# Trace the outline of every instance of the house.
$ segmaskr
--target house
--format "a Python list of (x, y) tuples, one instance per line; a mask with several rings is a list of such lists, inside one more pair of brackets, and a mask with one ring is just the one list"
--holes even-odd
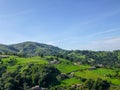
[(97, 66), (101, 68), (103, 67), (103, 64), (98, 64)]
[(33, 87), (29, 90), (42, 90), (41, 86), (40, 88), (39, 85), (37, 85)]
[(9, 55), (0, 55), (0, 58), (9, 58)]
[(75, 85), (72, 85), (71, 88), (75, 88)]
[(62, 73), (58, 76), (60, 76), (61, 80), (63, 80), (67, 78), (70, 78), (66, 75), (68, 74)]
[(72, 85), (71, 88), (73, 88), (77, 87), (77, 88), (82, 86), (82, 84), (74, 84), (76, 85)]
[(74, 65), (81, 65), (83, 63), (79, 62), (74, 62)]
[(73, 72), (69, 73), (73, 76), (74, 76), (75, 72)]
[(81, 84), (76, 84), (77, 87), (81, 87), (83, 85)]
[(94, 66), (89, 68), (87, 69), (89, 70), (96, 70), (96, 67)]
[(51, 61), (50, 60), (50, 64), (58, 64), (59, 62), (59, 61), (55, 59)]

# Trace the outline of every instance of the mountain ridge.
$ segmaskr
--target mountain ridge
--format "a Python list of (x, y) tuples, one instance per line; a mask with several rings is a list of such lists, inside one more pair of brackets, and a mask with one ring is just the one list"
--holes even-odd
[(58, 48), (58, 47), (46, 44), (29, 41), (24, 42), (15, 44), (8, 45), (2, 44), (0, 44), (0, 52), (4, 53), (2, 52), (7, 53), (15, 53), (20, 54), (33, 55), (33, 56), (43, 54), (43, 53), (49, 55), (50, 53), (50, 55), (54, 53), (57, 53), (64, 50), (60, 48)]

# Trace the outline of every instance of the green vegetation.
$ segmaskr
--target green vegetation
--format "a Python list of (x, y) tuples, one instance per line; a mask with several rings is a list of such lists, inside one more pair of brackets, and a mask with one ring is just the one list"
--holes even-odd
[(69, 51), (60, 49), (60, 48), (49, 45), (42, 44), (31, 42), (24, 42), (26, 43), (22, 43), (13, 45), (0, 45), (0, 90), (17, 90), (28, 90), (37, 85), (41, 87), (46, 88), (49, 90), (119, 90), (120, 88), (120, 69), (119, 71), (120, 65), (120, 52), (119, 50), (111, 52), (99, 51), (101, 52), (87, 51), (79, 51), (81, 50)]
[(91, 67), (87, 65), (82, 65), (76, 66), (71, 62), (67, 60), (63, 59), (59, 60), (62, 61), (60, 63), (55, 65), (55, 67), (59, 69), (62, 73), (67, 73), (77, 70), (81, 70)]
[(61, 81), (61, 86), (67, 86), (75, 84), (77, 84), (81, 83), (80, 80), (79, 80), (76, 78), (69, 78), (71, 79), (66, 79)]
[(9, 45), (0, 45), (0, 51), (1, 53), (12, 54), (16, 54), (20, 56), (30, 56), (43, 55), (43, 54), (46, 55), (52, 55), (57, 53), (63, 51), (63, 50), (57, 47), (56, 47), (49, 45), (39, 43), (31, 42), (26, 42), (17, 44)]

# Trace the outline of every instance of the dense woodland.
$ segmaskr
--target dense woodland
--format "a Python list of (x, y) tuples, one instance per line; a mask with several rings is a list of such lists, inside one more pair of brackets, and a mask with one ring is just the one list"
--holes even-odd
[[(91, 51), (87, 50), (83, 51), (79, 50), (65, 50), (49, 45), (32, 42), (25, 42), (23, 43), (11, 45), (0, 45), (0, 90), (29, 90), (33, 87), (37, 85), (45, 89), (46, 90), (120, 90), (120, 85), (119, 80), (120, 82), (120, 50), (112, 51)], [(99, 70), (105, 70), (100, 74), (98, 74)], [(95, 75), (96, 78), (93, 77), (95, 76), (91, 74), (95, 72), (98, 72)], [(88, 75), (85, 77), (83, 76)], [(103, 75), (103, 77), (100, 76)], [(96, 76), (99, 75), (98, 77)]]

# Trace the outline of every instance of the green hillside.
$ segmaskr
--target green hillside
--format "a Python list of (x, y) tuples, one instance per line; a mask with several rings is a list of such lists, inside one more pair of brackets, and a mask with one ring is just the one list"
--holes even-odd
[(34, 56), (43, 54), (48, 55), (52, 55), (60, 52), (63, 51), (63, 50), (57, 47), (50, 45), (43, 44), (34, 42), (23, 42), (23, 43), (8, 45), (2, 45), (1, 43), (0, 48), (0, 52), (3, 53), (9, 53), (14, 54), (12, 53), (17, 54), (28, 56)]
[[(58, 59), (56, 60), (60, 62), (58, 63), (53, 63), (55, 64), (50, 63), (50, 61), (56, 59), (56, 58), (55, 56), (47, 56), (41, 57), (37, 56), (33, 57), (26, 57), (28, 58), (22, 57), (11, 55), (10, 56), (5, 58), (1, 58), (0, 62), (1, 64), (1, 69), (0, 69), (2, 73), (0, 73), (0, 83), (4, 78), (4, 76), (9, 74), (10, 75), (6, 77), (7, 79), (5, 80), (4, 79), (4, 84), (8, 86), (4, 86), (4, 88), (8, 88), (6, 87), (12, 88), (9, 90), (13, 90), (11, 89), (16, 87), (14, 87), (10, 86), (5, 83), (6, 82), (10, 84), (10, 85), (14, 84), (9, 81), (9, 80), (10, 77), (12, 79), (16, 78), (14, 83), (16, 83), (21, 79), (22, 79), (24, 74), (28, 76), (26, 77), (25, 75), (24, 79), (28, 78), (29, 81), (24, 81), (23, 85), (24, 84), (29, 82), (32, 82), (31, 84), (32, 86), (27, 85), (29, 86), (27, 87), (19, 86), (17, 87), (29, 88), (35, 85), (37, 85), (40, 83), (36, 82), (35, 84), (34, 79), (31, 81), (32, 77), (35, 75), (39, 74), (43, 74), (43, 73), (44, 72), (45, 76), (42, 77), (37, 80), (42, 79), (44, 78), (44, 82), (47, 84), (43, 85), (42, 80), (40, 85), (43, 87), (51, 88), (57, 88), (64, 87), (69, 88), (73, 85), (79, 84), (83, 85), (82, 88), (88, 80), (91, 79), (96, 81), (99, 78), (103, 79), (101, 80), (106, 80), (116, 87), (119, 88), (118, 86), (120, 86), (120, 79), (117, 77), (110, 77), (107, 75), (115, 75), (117, 70), (119, 69), (115, 68), (113, 69), (103, 68), (97, 68), (94, 70), (90, 70), (88, 69), (92, 67), (89, 65), (82, 64), (78, 65), (74, 65), (74, 63), (66, 59), (62, 58), (57, 58)], [(53, 68), (57, 70), (57, 74), (55, 77), (57, 78), (53, 78), (53, 82), (55, 79), (55, 83), (54, 84), (51, 80), (48, 84), (48, 79), (46, 82), (45, 78), (48, 72), (49, 71), (44, 71), (45, 69), (46, 68), (47, 68), (46, 70), (50, 68)], [(33, 70), (36, 68), (38, 68), (40, 71), (36, 72), (36, 71)], [(0, 88), (2, 88), (3, 83), (0, 84)], [(18, 80), (18, 75), (20, 75), (19, 78)], [(17, 89), (20, 90), (25, 90), (23, 89)], [(54, 76), (52, 72), (51, 74), (53, 76)], [(10, 76), (14, 74), (14, 77), (12, 76)], [(120, 76), (120, 72), (119, 70), (119, 74)], [(17, 84), (21, 84), (20, 82)], [(31, 74), (31, 75), (28, 74), (32, 73)], [(41, 72), (42, 69), (43, 71)], [(4, 66), (4, 70), (3, 68)], [(50, 78), (51, 79), (51, 75)]]
[(46, 90), (119, 90), (120, 88), (120, 52), (119, 50), (113, 51), (91, 51), (69, 50), (65, 50), (49, 45), (32, 42), (25, 42), (23, 43), (16, 44), (10, 45), (0, 45), (0, 90), (17, 90), (28, 90), (37, 85), (43, 88), (46, 88)]

